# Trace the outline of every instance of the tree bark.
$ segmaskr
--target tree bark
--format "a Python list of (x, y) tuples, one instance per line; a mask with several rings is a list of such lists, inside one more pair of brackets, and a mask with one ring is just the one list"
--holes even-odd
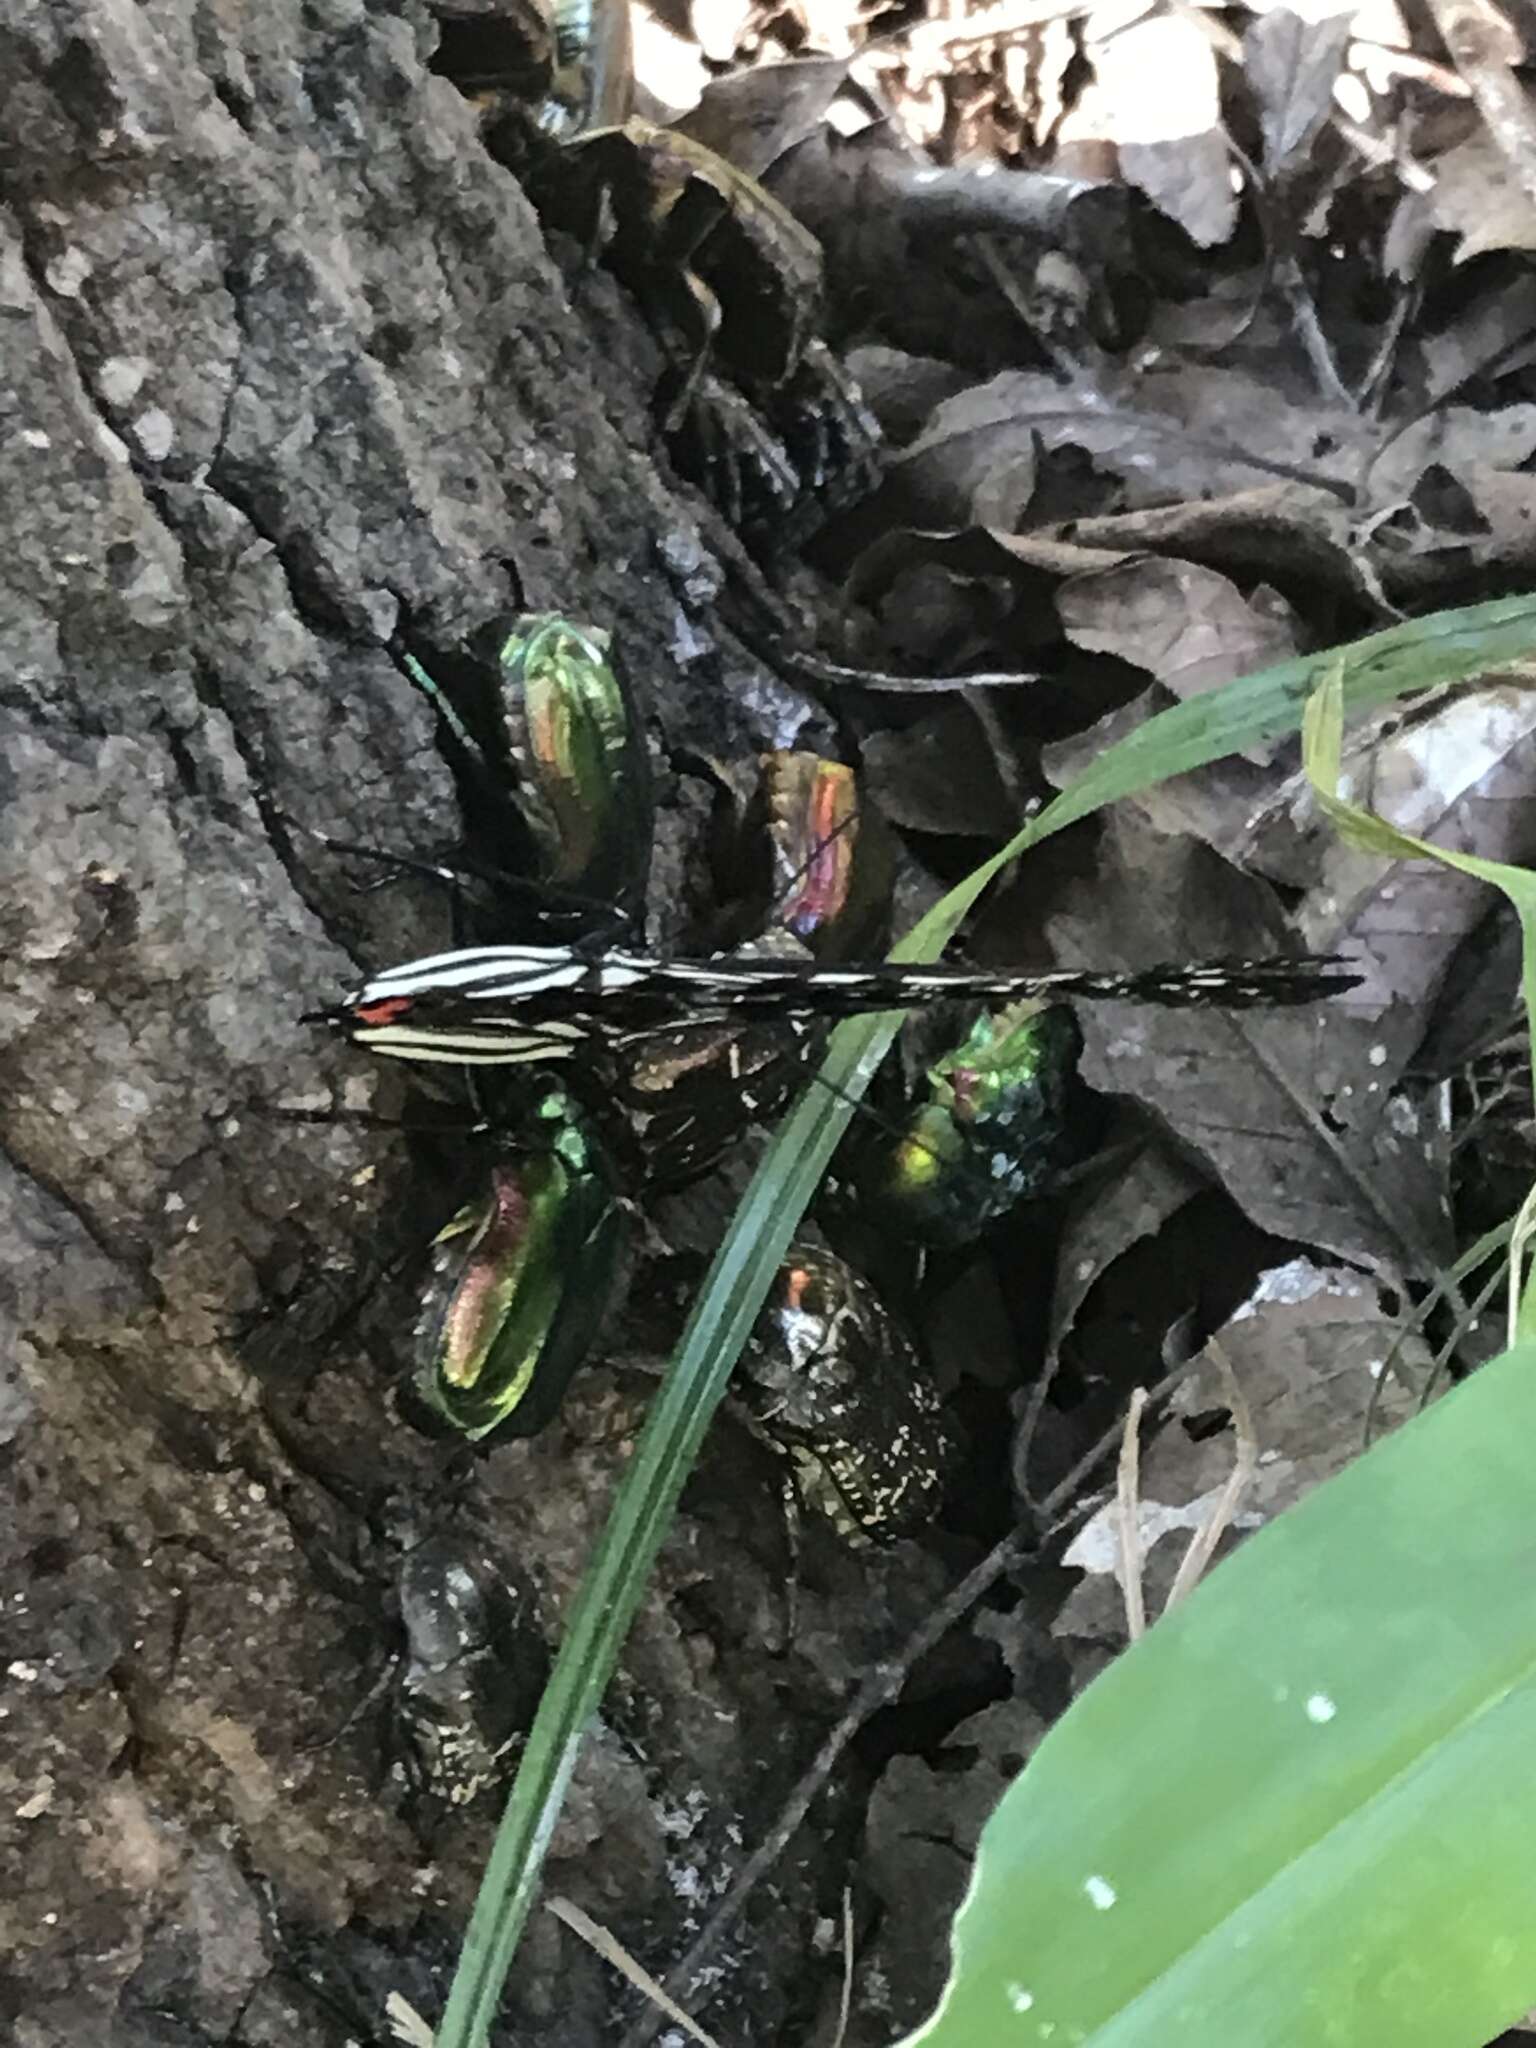
[[(646, 401), (655, 349), (606, 277), (578, 277), (579, 313), (519, 187), (481, 148), (470, 106), (425, 67), (436, 29), (419, 6), (388, 14), (345, 0), (239, 8), (9, 0), (0, 15), (0, 387), (4, 417), (0, 1048), (0, 1298), (7, 1330), (0, 1769), (14, 1818), (0, 1840), (0, 2009), (30, 2045), (378, 2040), (390, 1988), (434, 2017), (498, 1802), (427, 1825), (402, 1787), (389, 1736), (402, 1542), (444, 1530), (523, 1588), (548, 1641), (607, 1506), (638, 1397), (600, 1361), (554, 1430), (477, 1457), (417, 1435), (395, 1408), (416, 1252), (449, 1211), (409, 1137), (350, 1121), (292, 1123), (291, 1108), (399, 1111), (398, 1081), (297, 1021), (366, 966), (448, 942), (447, 905), (420, 883), (364, 891), (306, 829), (429, 856), (454, 839), (453, 794), (424, 709), (385, 652), (403, 622), (446, 636), (515, 604), (604, 621), (625, 643), (663, 757), (792, 740), (812, 709), (712, 627), (722, 535), (657, 473)], [(660, 1967), (771, 1811), (892, 1602), (907, 1617), (923, 1589), (851, 1566), (835, 1590), (864, 1627), (788, 1677), (767, 1646), (782, 1630), (783, 1554), (760, 1452), (743, 1439), (677, 1532), (554, 1846), (553, 1878)], [(811, 1900), (846, 1852), (816, 1836), (756, 1915), (729, 2025), (738, 2041), (772, 2039), (804, 1987)], [(597, 2042), (633, 1999), (552, 1920), (537, 1922), (511, 1995), (517, 2041)]]

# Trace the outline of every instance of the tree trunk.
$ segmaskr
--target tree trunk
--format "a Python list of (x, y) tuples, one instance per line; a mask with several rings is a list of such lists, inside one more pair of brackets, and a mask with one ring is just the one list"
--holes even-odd
[[(499, 1801), (433, 1814), (402, 1783), (394, 1740), (400, 1556), (426, 1533), (513, 1582), (549, 1642), (605, 1511), (642, 1392), (600, 1359), (551, 1431), (477, 1456), (413, 1431), (395, 1406), (421, 1246), (450, 1210), (408, 1136), (355, 1121), (288, 1121), (292, 1109), (399, 1112), (398, 1080), (298, 1021), (364, 967), (449, 942), (449, 906), (421, 882), (368, 889), (307, 830), (430, 856), (453, 842), (457, 814), (427, 713), (385, 651), (404, 622), (447, 636), (515, 604), (604, 621), (622, 636), (663, 760), (792, 739), (813, 711), (712, 626), (726, 536), (658, 475), (646, 402), (655, 348), (605, 275), (560, 273), (518, 184), (483, 151), (469, 105), (427, 69), (432, 19), (334, 0), (234, 8), (62, 1), (10, 8), (0, 36), (0, 379), (6, 423), (3, 520), (3, 1306), (8, 1326), (2, 1773), (15, 1818), (0, 1843), (0, 2009), (27, 2043), (328, 2043), (384, 2036), (382, 1997), (397, 1988), (434, 2018)], [(804, 1763), (853, 1668), (924, 1595), (910, 1580), (830, 1557), (825, 1601), (855, 1623), (849, 1641), (783, 1660), (784, 1550), (762, 1453), (726, 1430), (675, 1535), (553, 1848), (552, 1880), (663, 1968)], [(830, 1815), (754, 1909), (722, 2032), (766, 2042), (809, 2003), (804, 1957), (848, 1856)], [(508, 2040), (608, 2041), (633, 1998), (548, 1916), (535, 1921), (511, 1994)], [(645, 1302), (661, 1349), (681, 1314), (672, 1297)]]

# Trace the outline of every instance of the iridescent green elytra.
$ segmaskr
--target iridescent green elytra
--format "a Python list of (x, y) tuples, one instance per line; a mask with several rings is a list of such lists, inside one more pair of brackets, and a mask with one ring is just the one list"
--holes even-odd
[(416, 1387), (429, 1405), (459, 1432), (474, 1440), (501, 1426), (518, 1435), (533, 1434), (550, 1420), (605, 1317), (619, 1277), (626, 1222), (603, 1163), (563, 1091), (551, 1090), (536, 1107), (528, 1153), (504, 1157), (491, 1168), (489, 1192), (457, 1213), (434, 1240), (433, 1266), (417, 1326)]
[(1070, 1009), (1028, 1001), (979, 1017), (960, 1045), (927, 1070), (923, 1094), (891, 1134), (876, 1133), (860, 1151), (854, 1177), (862, 1203), (894, 1229), (923, 1243), (952, 1246), (968, 1243), (1022, 1199), (1041, 1190), (1058, 1161), (1080, 1035)]
[(654, 812), (648, 751), (643, 726), (609, 631), (552, 615), (515, 615), (489, 621), (463, 648), (432, 652), (430, 669), (413, 655), (404, 656), (406, 672), (438, 710), (468, 829), (479, 856), (502, 870), (629, 913), (642, 907), (649, 870)]

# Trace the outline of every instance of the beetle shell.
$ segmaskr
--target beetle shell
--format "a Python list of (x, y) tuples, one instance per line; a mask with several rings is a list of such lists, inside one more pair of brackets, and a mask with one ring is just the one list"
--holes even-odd
[(754, 769), (714, 766), (718, 787), (710, 850), (716, 894), (724, 907), (711, 945), (732, 952), (767, 922), (796, 939), (819, 961), (878, 957), (888, 938), (895, 867), (895, 841), (882, 815), (862, 798), (853, 768), (806, 750), (772, 750), (759, 755)]
[(960, 1045), (928, 1070), (923, 1095), (904, 1119), (896, 1136), (880, 1133), (858, 1148), (853, 1178), (862, 1205), (890, 1227), (931, 1245), (957, 1246), (972, 1242), (985, 1228), (1047, 1184), (1062, 1155), (1068, 1098), (1081, 1038), (1070, 1008), (1026, 1003), (979, 1018)]
[(767, 402), (767, 415), (799, 480), (799, 504), (795, 525), (798, 533), (873, 492), (882, 480), (882, 432), (857, 383), (837, 354), (818, 338), (811, 339), (794, 374)]
[(806, 944), (819, 959), (856, 958), (878, 954), (888, 929), (895, 869), (893, 837), (878, 811), (861, 800), (853, 769), (815, 754), (785, 750), (762, 756), (762, 783), (767, 835), (772, 849), (775, 922)]
[(800, 1497), (851, 1538), (890, 1543), (915, 1532), (933, 1519), (958, 1460), (961, 1444), (914, 1343), (864, 1278), (831, 1253), (798, 1241), (791, 1248), (746, 1350), (742, 1372), (745, 1404), (759, 1429), (791, 1460)]
[(555, 615), (513, 615), (492, 620), (460, 648), (431, 650), (407, 668), (439, 709), (445, 751), (455, 772), (468, 829), (481, 856), (504, 871), (520, 873), (570, 895), (631, 911), (643, 904), (650, 865), (654, 809), (648, 748), (634, 697), (609, 632)]
[(820, 1037), (819, 1030), (802, 1019), (773, 1025), (701, 1024), (650, 1034), (644, 1051), (623, 1062), (615, 1082), (615, 1099), (625, 1118), (637, 1168), (651, 1187), (671, 1187), (703, 1173), (718, 1162), (751, 1124), (771, 1118), (783, 1105)]
[[(824, 266), (820, 244), (805, 226), (744, 171), (677, 130), (632, 119), (579, 137), (568, 146), (591, 191), (607, 191), (615, 229), (607, 258), (627, 286), (697, 342), (703, 320), (721, 360), (744, 384), (771, 387), (793, 375), (821, 318)], [(679, 281), (689, 276), (703, 289), (688, 287), (692, 309), (679, 296)], [(711, 301), (714, 311), (700, 311), (703, 298)]]
[(541, 1103), (535, 1121), (543, 1133), (526, 1152), (503, 1158), (491, 1166), (488, 1190), (458, 1212), (437, 1236), (417, 1328), (416, 1386), (429, 1406), (461, 1433), (475, 1440), (500, 1427), (517, 1436), (535, 1433), (553, 1416), (570, 1379), (589, 1350), (617, 1289), (627, 1225), (603, 1163), (563, 1095), (555, 1091)]
[(465, 1806), (501, 1775), (505, 1762), (532, 1718), (547, 1670), (547, 1651), (523, 1612), (524, 1604), (483, 1559), (472, 1558), (446, 1537), (433, 1537), (416, 1546), (402, 1561), (397, 1592), (406, 1656), (395, 1707), (414, 1784), (453, 1806)]
[[(895, 843), (878, 812), (860, 809), (854, 772), (843, 764), (806, 751), (779, 750), (761, 755), (756, 785), (717, 838), (712, 861), (722, 896), (739, 884), (744, 892), (718, 932), (722, 947), (746, 955), (839, 958), (877, 949), (889, 922)], [(652, 1186), (675, 1186), (714, 1165), (750, 1125), (775, 1116), (799, 1081), (824, 1034), (811, 1018), (788, 1017), (772, 1024), (700, 1023), (648, 1034), (617, 1063), (614, 1097), (626, 1120), (638, 1169)], [(742, 928), (759, 932), (768, 915), (770, 931), (742, 944)]]
[(803, 493), (800, 475), (784, 446), (741, 392), (713, 375), (691, 377), (676, 366), (663, 374), (654, 396), (654, 408), (665, 425), (669, 455), (678, 472), (706, 492), (730, 525), (758, 545), (789, 545), (785, 536), (794, 532)]

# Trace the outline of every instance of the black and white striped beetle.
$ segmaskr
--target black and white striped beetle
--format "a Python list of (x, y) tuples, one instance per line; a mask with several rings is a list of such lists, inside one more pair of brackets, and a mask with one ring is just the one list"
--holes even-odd
[(633, 950), (505, 945), (462, 949), (409, 962), (376, 975), (338, 1004), (309, 1015), (379, 1055), (410, 1061), (474, 1065), (541, 1063), (633, 1050), (649, 1036), (681, 1025), (804, 1016), (830, 1018), (952, 1000), (997, 1003), (1070, 997), (1147, 1003), (1166, 1007), (1292, 1005), (1314, 1002), (1356, 986), (1359, 977), (1338, 958), (1314, 955), (1162, 966), (1126, 975), (1071, 969), (1023, 973), (880, 963), (864, 966), (810, 966), (794, 961), (726, 954), (704, 961), (663, 959)]

